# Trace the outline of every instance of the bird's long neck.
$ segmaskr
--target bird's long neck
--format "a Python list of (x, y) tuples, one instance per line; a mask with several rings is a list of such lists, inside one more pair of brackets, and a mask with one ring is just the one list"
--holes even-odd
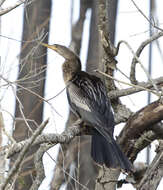
[(81, 63), (79, 59), (74, 59), (76, 60), (66, 60), (62, 66), (63, 74), (64, 82), (66, 83), (73, 79), (74, 76), (80, 71), (81, 71)]

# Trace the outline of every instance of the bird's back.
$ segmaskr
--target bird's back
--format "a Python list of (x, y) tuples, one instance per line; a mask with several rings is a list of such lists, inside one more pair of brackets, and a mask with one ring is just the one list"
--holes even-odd
[(79, 116), (83, 120), (96, 126), (103, 127), (107, 131), (110, 133), (113, 133), (114, 123), (114, 119), (110, 103), (105, 87), (103, 83), (98, 77), (94, 76), (82, 71), (79, 71), (75, 76), (69, 83), (67, 89), (67, 94), (69, 103), (71, 108), (73, 112)]

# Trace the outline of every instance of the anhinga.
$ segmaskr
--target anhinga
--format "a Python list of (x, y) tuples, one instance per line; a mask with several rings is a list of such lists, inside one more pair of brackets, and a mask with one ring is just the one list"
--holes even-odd
[(105, 87), (102, 81), (97, 77), (89, 74), (81, 70), (81, 63), (79, 57), (74, 53), (66, 47), (58, 44), (50, 45), (43, 43), (40, 44), (55, 51), (66, 59), (63, 65), (62, 65), (64, 81), (66, 86), (68, 101), (72, 111), (83, 121), (90, 125), (94, 127), (92, 136), (91, 151), (91, 155), (94, 161), (101, 165), (105, 164), (108, 167), (115, 168), (119, 167), (127, 171), (132, 171), (132, 165), (128, 159), (120, 149), (113, 137), (114, 125), (114, 118), (111, 107), (110, 101), (107, 95)]

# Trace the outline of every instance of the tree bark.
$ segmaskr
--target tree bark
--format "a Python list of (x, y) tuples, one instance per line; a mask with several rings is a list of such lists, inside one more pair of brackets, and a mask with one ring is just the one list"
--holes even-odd
[[(117, 1), (109, 0), (98, 0), (98, 29), (99, 35), (100, 53), (99, 58), (100, 56), (100, 62), (99, 60), (100, 67), (103, 72), (112, 76), (115, 68), (116, 63), (115, 56), (112, 51), (113, 45), (114, 44), (115, 32), (116, 13), (117, 7)], [(102, 167), (104, 168), (101, 168), (98, 175), (96, 184), (95, 189), (98, 190), (104, 190), (108, 189), (113, 190), (116, 186), (116, 182), (115, 182), (118, 178), (120, 173), (120, 169), (113, 169)], [(115, 81), (105, 78), (103, 78), (105, 84), (108, 91), (117, 89), (116, 88), (114, 82)], [(117, 99), (113, 102), (115, 108), (120, 105), (119, 104), (119, 100)], [(105, 43), (107, 40), (107, 44)]]
[(149, 190), (153, 190), (157, 189), (158, 186), (163, 176), (163, 147), (162, 149), (163, 145), (163, 140), (161, 140), (160, 143), (159, 147), (156, 152), (158, 153), (156, 155), (152, 162), (147, 171), (143, 177), (140, 183), (137, 188), (137, 190), (144, 190), (148, 189)]
[[(0, 168), (1, 174), (0, 183), (1, 185), (4, 179), (5, 169), (5, 164), (6, 160), (5, 162), (5, 157), (6, 156), (2, 155), (0, 157)], [(0, 147), (2, 147), (2, 142), (3, 138), (2, 137), (4, 127), (5, 129), (4, 124), (3, 115), (1, 111), (0, 114)]]
[[(49, 30), (49, 24), (51, 5), (51, 0), (47, 0), (45, 1), (35, 1), (24, 8), (24, 17), (23, 32), (21, 48), (20, 60), (18, 80), (17, 89), (17, 97), (15, 115), (16, 119), (15, 129), (14, 127), (13, 136), (16, 141), (20, 141), (29, 137), (32, 133), (42, 121), (43, 107), (43, 100), (36, 95), (43, 97), (44, 93), (45, 80), (46, 74), (46, 59), (47, 61), (46, 52), (46, 48), (42, 47), (39, 47), (39, 51), (34, 47), (36, 44), (30, 42), (37, 39), (43, 28), (46, 34)], [(38, 147), (33, 147), (29, 152), (24, 162), (21, 174), (20, 174), (16, 184), (15, 189), (19, 190), (20, 189), (29, 189), (32, 184), (32, 181), (35, 174), (35, 171), (33, 163), (33, 155), (37, 148)], [(11, 161), (11, 166), (14, 164), (15, 156)], [(48, 40), (48, 35), (44, 40), (46, 44)], [(28, 125), (30, 125), (30, 130)]]

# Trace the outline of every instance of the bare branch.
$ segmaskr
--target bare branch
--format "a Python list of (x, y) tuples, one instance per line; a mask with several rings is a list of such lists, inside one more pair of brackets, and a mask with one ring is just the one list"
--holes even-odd
[[(78, 135), (84, 131), (85, 131), (85, 129), (80, 127), (80, 125), (75, 125), (72, 127), (70, 127), (66, 129), (63, 133), (59, 134), (42, 134), (38, 136), (32, 144), (32, 146), (44, 143), (52, 143), (54, 145), (58, 143), (67, 143), (71, 141), (74, 137)], [(20, 152), (24, 146), (30, 142), (32, 137), (28, 139), (14, 144), (10, 146), (3, 146), (5, 147), (1, 148), (0, 155), (8, 154), (7, 155), (8, 159), (16, 153)]]
[[(132, 87), (123, 89), (115, 90), (109, 92), (108, 95), (111, 99), (118, 98), (116, 97), (121, 97), (133, 94), (139, 92), (144, 91), (142, 90), (148, 91), (154, 93), (154, 91), (152, 90), (148, 90), (150, 89), (154, 86), (150, 83), (152, 82), (141, 82), (136, 85), (133, 86), (133, 85), (134, 84), (130, 85), (134, 87)], [(163, 77), (158, 77), (160, 78), (153, 79), (154, 83), (158, 86), (163, 86)], [(122, 82), (120, 81), (118, 80), (118, 82)], [(109, 75), (108, 77), (110, 77)], [(128, 86), (128, 83), (127, 84)]]
[[(155, 40), (156, 40), (161, 37), (163, 36), (163, 32), (158, 32), (160, 33), (157, 33), (152, 36), (148, 39), (141, 43), (141, 44), (137, 50), (135, 54), (137, 57), (141, 57), (140, 56), (144, 48), (149, 44)], [(131, 67), (130, 77), (131, 81), (133, 84), (137, 84), (138, 83), (136, 79), (135, 73), (136, 71), (136, 67), (137, 59), (134, 57), (133, 56)]]
[[(8, 133), (5, 128), (3, 119), (3, 115), (1, 111), (0, 114), (0, 127), (1, 127), (3, 132), (8, 138), (12, 143), (16, 143), (15, 142), (14, 138), (10, 135)], [(1, 136), (1, 133), (0, 135)], [(0, 137), (0, 138), (1, 138), (2, 137)], [(0, 142), (0, 144), (1, 144), (1, 143)]]
[(150, 20), (143, 12), (138, 6), (135, 2), (134, 0), (131, 0), (134, 5), (137, 9), (148, 22), (155, 28), (163, 32), (163, 29), (159, 28), (161, 27), (156, 26), (155, 22), (151, 22)]
[(1, 187), (1, 190), (5, 190), (6, 187), (10, 181), (16, 174), (19, 169), (19, 167), (21, 164), (27, 151), (36, 138), (43, 130), (44, 129), (48, 122), (48, 120), (47, 120), (39, 126), (33, 134), (31, 138), (29, 139), (28, 143), (25, 144), (16, 161), (13, 166), (9, 172), (8, 176), (4, 182)]
[[(50, 146), (53, 146), (58, 143), (69, 143), (72, 139), (73, 138), (77, 135), (81, 134), (84, 129), (78, 125), (69, 128), (64, 131), (61, 135), (55, 134), (41, 135), (37, 137), (33, 143), (33, 145), (44, 143), (51, 143)], [(14, 153), (18, 152), (30, 142), (31, 142), (31, 137), (30, 139), (20, 142), (12, 146), (8, 154), (8, 156), (12, 156)], [(154, 133), (153, 135), (153, 132), (149, 132), (151, 133), (146, 133), (149, 135), (144, 135), (143, 137), (139, 138), (135, 145), (135, 149), (139, 150), (137, 151), (139, 152), (142, 148), (141, 149), (139, 148), (143, 146), (139, 146), (141, 143), (141, 145), (148, 140), (146, 138), (152, 139), (156, 137)], [(44, 176), (43, 171), (39, 165), (40, 169), (41, 170), (42, 170), (42, 173), (39, 172), (39, 174), (37, 177), (37, 184), (41, 184), (40, 183)], [(38, 160), (45, 151), (44, 151), (40, 149), (40, 152), (42, 153), (38, 153), (37, 158)], [(112, 173), (116, 175), (118, 175), (118, 173), (113, 171)], [(111, 172), (109, 171), (111, 170), (107, 171), (107, 169), (105, 175), (107, 175), (107, 172)], [(41, 164), (41, 160), (40, 158), (40, 163), (37, 164)], [(114, 178), (116, 176), (113, 176), (113, 180)], [(112, 182), (111, 182), (109, 183), (114, 183)], [(11, 150), (12, 148), (12, 152)], [(156, 109), (155, 110), (156, 112)], [(156, 114), (157, 116), (157, 113)], [(2, 151), (1, 152), (2, 154)]]
[(1, 8), (2, 4), (7, 0), (0, 0), (0, 6)]
[[(149, 145), (155, 140), (158, 139), (158, 135), (154, 132), (150, 130), (150, 131), (145, 132), (136, 140), (135, 140), (136, 142), (131, 143), (133, 146), (131, 151), (130, 152), (130, 158), (133, 162), (135, 160), (139, 152)], [(163, 139), (163, 136), (162, 137)]]
[(119, 136), (119, 142), (124, 149), (125, 152), (129, 153), (130, 151), (131, 143), (133, 139), (136, 139), (140, 137), (140, 134), (143, 134), (144, 131), (151, 130), (151, 126), (159, 122), (163, 119), (163, 105), (160, 101), (156, 101), (152, 103), (143, 108), (130, 117), (122, 131), (120, 135)]
[[(132, 93), (130, 94), (144, 90), (148, 91), (154, 94), (159, 97), (160, 97), (160, 95), (157, 91), (157, 93), (154, 91), (144, 87), (145, 86), (139, 85), (140, 84), (142, 83), (140, 83), (138, 84), (136, 85), (132, 84), (122, 81), (119, 80), (113, 77), (98, 70), (95, 70), (95, 72), (97, 72), (108, 78), (110, 78), (120, 83), (134, 87), (135, 88), (129, 89), (129, 93)], [(120, 92), (121, 94), (121, 91), (119, 90), (112, 90), (112, 94), (116, 93), (115, 94)], [(124, 94), (125, 95), (123, 96), (128, 95), (127, 92), (124, 93), (123, 90), (122, 91)], [(149, 85), (146, 86), (150, 86), (151, 86), (151, 89), (153, 85), (152, 86), (150, 85), (152, 84), (148, 82), (147, 84), (149, 83)], [(152, 79), (154, 82), (158, 82), (156, 79), (156, 81)], [(142, 85), (143, 84), (144, 84), (143, 82)], [(118, 95), (117, 97), (119, 97)]]
[[(29, 0), (20, 0), (18, 1), (13, 5), (4, 9), (0, 9), (0, 16), (4, 15), (5, 14), (6, 14), (19, 6)], [(1, 4), (2, 3), (4, 3), (4, 0), (2, 0)], [(1, 6), (1, 5), (0, 4), (0, 6)]]
[(159, 95), (159, 91), (156, 85), (151, 77), (146, 69), (141, 62), (139, 58), (133, 50), (131, 46), (128, 44), (128, 42), (121, 40), (123, 41), (119, 41), (117, 47), (118, 50), (120, 45), (120, 44), (124, 43), (129, 49), (138, 63), (139, 63), (142, 69), (146, 75), (149, 81), (151, 81), (151, 82), (153, 86)]
[(157, 153), (151, 164), (146, 172), (137, 189), (140, 190), (148, 189), (149, 190), (157, 189), (158, 186), (163, 176), (163, 163), (162, 165), (163, 161), (163, 141), (160, 141), (160, 143), (159, 147), (157, 151)]

